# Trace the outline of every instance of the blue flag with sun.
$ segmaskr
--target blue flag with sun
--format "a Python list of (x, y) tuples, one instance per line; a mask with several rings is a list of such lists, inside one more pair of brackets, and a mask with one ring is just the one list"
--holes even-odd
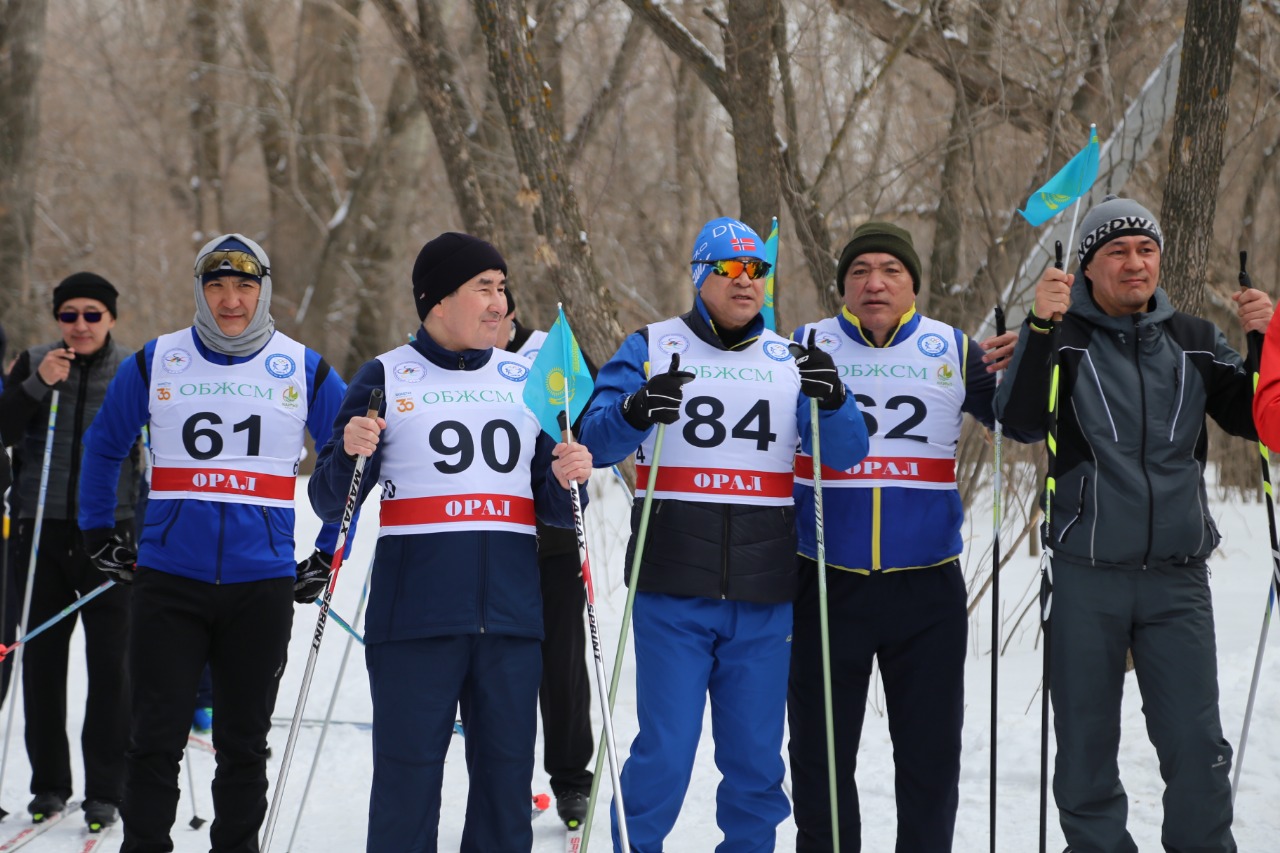
[(523, 392), (524, 402), (534, 413), (543, 429), (558, 442), (562, 436), (558, 416), (568, 410), (568, 423), (575, 422), (593, 392), (594, 384), (578, 344), (569, 326), (562, 307), (558, 307), (558, 317), (548, 333), (532, 365)]
[(1100, 149), (1096, 126), (1091, 126), (1089, 143), (1053, 177), (1027, 200), (1026, 209), (1018, 211), (1033, 226), (1038, 226), (1059, 213), (1087, 192), (1097, 178)]

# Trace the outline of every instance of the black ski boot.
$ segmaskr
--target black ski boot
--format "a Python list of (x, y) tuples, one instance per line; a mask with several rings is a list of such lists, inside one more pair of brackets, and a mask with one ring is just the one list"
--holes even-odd
[(62, 812), (66, 806), (66, 799), (57, 793), (47, 792), (35, 795), (28, 808), (34, 823), (40, 823), (51, 816)]
[(118, 810), (115, 804), (100, 800), (86, 800), (83, 805), (83, 810), (87, 826), (91, 833), (96, 833), (101, 831), (106, 827), (116, 823), (118, 816)]
[(572, 790), (561, 792), (556, 799), (557, 814), (568, 829), (577, 830), (584, 822), (587, 814), (589, 802), (589, 795), (583, 792)]

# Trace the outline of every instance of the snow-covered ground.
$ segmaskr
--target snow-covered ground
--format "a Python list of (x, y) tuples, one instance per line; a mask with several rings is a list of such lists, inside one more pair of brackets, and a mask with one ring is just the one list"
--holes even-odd
[[(371, 760), (370, 710), (365, 670), (359, 647), (353, 648), (340, 687), (336, 683), (348, 636), (331, 621), (322, 646), (305, 719), (322, 720), (337, 685), (333, 719), (344, 722), (331, 726), (293, 845), (289, 844), (321, 728), (317, 724), (302, 727), (272, 851), (363, 851)], [(1213, 508), (1225, 541), (1212, 564), (1223, 722), (1229, 740), (1237, 748), (1264, 609), (1271, 565), (1264, 507), (1257, 504), (1219, 503)], [(1038, 835), (1040, 650), (1026, 621), (1000, 662), (998, 806), (999, 850), (1021, 853), (1036, 849)], [(1280, 640), (1274, 634), (1265, 661), (1236, 809), (1235, 834), (1242, 851), (1275, 851), (1280, 829)], [(984, 603), (971, 624), (967, 674), (967, 708), (956, 851), (988, 850), (990, 662), (990, 609)], [(597, 605), (610, 670), (626, 596), (621, 583), (622, 533), (626, 523), (626, 495), (601, 471), (593, 481), (594, 502), (587, 513), (599, 586)], [(1124, 702), (1121, 774), (1129, 795), (1131, 831), (1143, 851), (1159, 850), (1162, 788), (1154, 752), (1146, 738), (1140, 698), (1130, 673)], [(863, 849), (871, 853), (894, 849), (893, 767), (883, 703), (877, 696), (867, 716), (859, 758), (858, 777), (864, 818)], [(715, 791), (719, 776), (714, 766), (708, 716), (690, 790), (680, 819), (665, 848), (672, 853), (706, 853), (721, 839), (715, 825)], [(274, 786), (318, 611), (299, 606), (271, 739), (275, 757), (269, 771)], [(191, 750), (195, 800), (183, 770), (183, 793), (173, 834), (176, 853), (208, 851), (207, 829), (188, 829), (193, 812), (211, 820), (212, 755)], [(467, 777), (459, 738), (447, 765), (439, 849), (456, 851), (463, 826)], [(29, 776), (17, 715), (0, 804), (15, 814), (0, 824), (0, 838), (8, 837), (24, 819)], [(376, 532), (375, 523), (360, 527), (352, 560), (343, 570), (333, 604), (339, 614), (353, 618)], [(1001, 577), (1006, 621), (1025, 590), (1035, 587), (1038, 565), (1023, 549)], [(623, 753), (636, 732), (633, 666), (629, 655), (613, 717)], [(85, 684), (81, 634), (76, 634), (69, 690), (68, 726), (76, 755)], [(563, 834), (553, 811), (534, 822), (534, 851), (560, 851)], [(307, 510), (304, 481), (299, 484), (300, 551), (307, 550), (319, 522)], [(972, 520), (970, 551), (980, 557), (988, 546), (991, 516), (978, 512)], [(58, 843), (51, 833), (26, 849), (38, 853), (76, 849), (66, 826)], [(599, 806), (591, 848), (607, 850), (607, 808)], [(795, 829), (790, 819), (779, 828), (778, 850), (793, 849)], [(539, 744), (533, 791), (547, 791)], [(1063, 849), (1051, 802), (1050, 850)], [(78, 786), (82, 775), (77, 757), (75, 771)], [(601, 791), (610, 790), (606, 771)]]

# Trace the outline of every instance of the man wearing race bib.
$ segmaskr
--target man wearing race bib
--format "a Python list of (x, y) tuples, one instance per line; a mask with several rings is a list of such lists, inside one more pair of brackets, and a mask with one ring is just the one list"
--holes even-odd
[[(797, 445), (811, 449), (810, 397), (819, 401), (823, 457), (842, 469), (856, 464), (866, 453), (866, 432), (856, 405), (837, 378), (832, 360), (817, 350), (801, 350), (799, 367), (785, 339), (766, 329), (760, 312), (764, 296), (764, 242), (746, 223), (721, 217), (706, 224), (694, 244), (691, 272), (696, 292), (693, 311), (632, 333), (600, 372), (592, 405), (583, 419), (582, 436), (601, 465), (617, 463), (635, 451), (638, 472), (632, 531), (637, 527), (652, 458), (656, 423), (668, 424), (638, 581), (634, 618), (639, 730), (621, 776), (629, 836), (634, 851), (660, 851), (678, 816), (690, 779), (708, 693), (711, 697), (716, 763), (724, 777), (717, 794), (717, 822), (725, 836), (719, 853), (773, 850), (776, 828), (790, 810), (781, 786), (784, 772), (781, 750), (792, 623), (791, 604), (798, 590), (792, 466)], [(633, 534), (626, 565), (636, 546)]]
[[(124, 853), (162, 853), (174, 849), (170, 835), (179, 796), (178, 771), (190, 725), (198, 680), (207, 662), (212, 672), (216, 707), (212, 728), (218, 766), (212, 787), (215, 817), (209, 836), (213, 853), (257, 851), (257, 833), (266, 811), (267, 736), (290, 635), (294, 602), (311, 603), (326, 586), (338, 526), (323, 527), (311, 557), (298, 564), (295, 557), (293, 497), (306, 429), (320, 442), (328, 438), (346, 386), (318, 354), (275, 330), (270, 312), (271, 282), (268, 256), (257, 243), (237, 233), (210, 240), (195, 257), (195, 325), (151, 341), (119, 367), (86, 440), (81, 487), (80, 527), (96, 565), (119, 583), (133, 584), (129, 652), (133, 702), (132, 730), (123, 805)], [(111, 531), (119, 467), (143, 424), (150, 431), (151, 489), (137, 553)]]
[[(369, 361), (356, 374), (310, 483), (309, 494), (319, 516), (334, 521), (341, 517), (358, 454), (367, 458), (360, 499), (377, 483), (381, 486), (380, 529), (366, 622), (366, 659), (373, 705), (374, 759), (367, 847), (369, 853), (436, 851), (444, 762), (460, 704), (470, 782), (460, 849), (469, 853), (500, 853), (531, 850), (530, 802), (543, 631), (535, 521), (563, 527), (574, 524), (567, 481), (586, 483), (592, 456), (582, 444), (555, 444), (522, 401), (530, 360), (494, 347), (505, 308), (506, 264), (493, 245), (465, 234), (445, 233), (423, 246), (412, 271), (414, 296), (422, 326), (412, 342)], [(372, 390), (385, 390), (385, 415), (371, 420), (366, 415)]]
[[(963, 509), (955, 478), (955, 456), (964, 412), (991, 428), (995, 377), (984, 362), (983, 353), (962, 331), (916, 313), (914, 299), (920, 288), (920, 263), (909, 232), (886, 222), (869, 222), (859, 227), (841, 255), (835, 283), (846, 304), (839, 315), (800, 327), (793, 336), (829, 354), (865, 416), (871, 452), (855, 466), (840, 468), (823, 457), (822, 479), (839, 817), (843, 853), (861, 850), (861, 819), (854, 773), (873, 660), (877, 657), (886, 695), (895, 766), (898, 853), (942, 853), (951, 849), (958, 797), (967, 623), (965, 584), (961, 567)], [(802, 451), (796, 457), (796, 494), (802, 586), (797, 600), (788, 703), (798, 851), (832, 851), (819, 608), (812, 456)], [(1016, 333), (984, 341), (992, 361), (1011, 352)]]

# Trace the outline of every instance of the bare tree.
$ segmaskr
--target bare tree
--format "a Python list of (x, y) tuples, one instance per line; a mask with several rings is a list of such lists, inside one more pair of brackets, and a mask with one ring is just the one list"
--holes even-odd
[(551, 104), (558, 94), (547, 87), (532, 48), (524, 3), (519, 0), (472, 0), (486, 44), (491, 79), (507, 120), (521, 183), (513, 202), (530, 210), (539, 239), (534, 249), (534, 260), (548, 270), (560, 296), (575, 315), (575, 332), (588, 352), (611, 354), (623, 335), (616, 316), (616, 305), (595, 263), (584, 220), (580, 214), (577, 197), (564, 165), (563, 141), (552, 115)]
[(40, 102), (38, 85), (43, 61), (46, 11), (46, 0), (3, 0), (0, 4), (0, 294), (7, 306), (24, 305), (34, 239), (36, 151), (40, 128)]
[(1166, 244), (1162, 259), (1162, 283), (1178, 309), (1200, 314), (1204, 300), (1204, 286), (1223, 161), (1223, 143), (1227, 130), (1230, 101), (1229, 95), (1241, 9), (1240, 0), (1205, 0), (1188, 4), (1181, 69), (1161, 219)]

